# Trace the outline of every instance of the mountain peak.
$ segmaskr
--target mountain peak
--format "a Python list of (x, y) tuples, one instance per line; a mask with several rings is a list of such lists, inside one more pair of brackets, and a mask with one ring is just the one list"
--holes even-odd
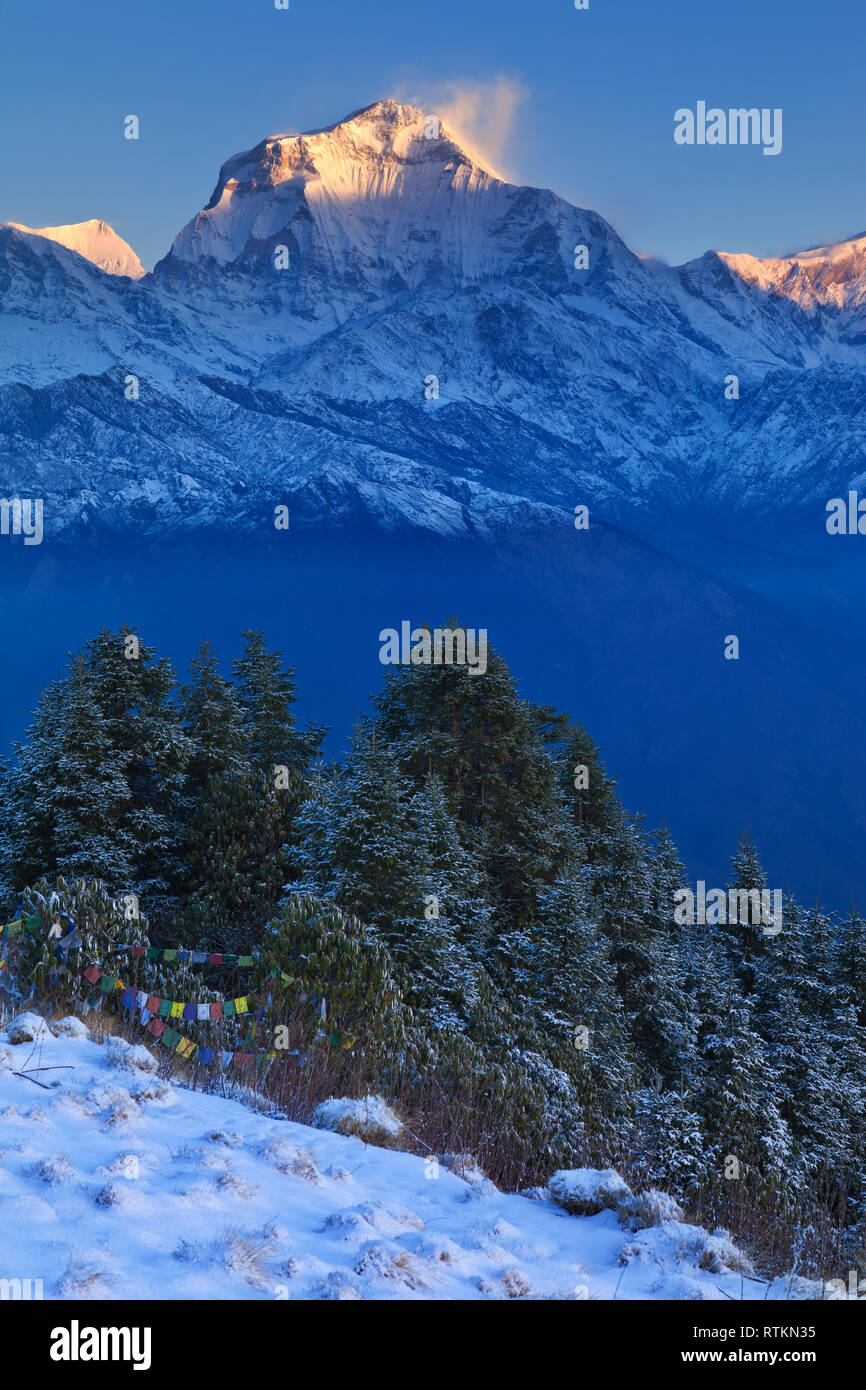
[(363, 219), (365, 210), (388, 203), (389, 215), (401, 218), (426, 208), (431, 214), (447, 204), (449, 192), (475, 193), (503, 182), (435, 113), (388, 98), (358, 110), (333, 125), (301, 133), (276, 133), (225, 161), (209, 203), (176, 237), (171, 255), (175, 262), (212, 259), (225, 264), (237, 261), (247, 251), (280, 237), (293, 225), (299, 234), (302, 223), (311, 217), (320, 224)]
[(719, 253), (719, 258), (743, 280), (761, 290), (792, 300), (805, 309), (824, 307), (843, 309), (859, 308), (866, 303), (866, 233), (849, 239), (780, 257), (760, 258), (745, 254)]
[(99, 219), (92, 219), (82, 222), (51, 227), (33, 228), (13, 221), (2, 225), (27, 235), (41, 237), (59, 244), (75, 252), (108, 274), (137, 279), (142, 278), (146, 272), (139, 258), (127, 242), (117, 234), (109, 224)]
[(223, 165), (209, 207), (215, 204), (226, 184), (233, 180), (242, 182), (246, 173), (255, 187), (269, 182), (274, 185), (305, 170), (325, 175), (346, 158), (356, 162), (392, 160), (399, 164), (441, 160), (442, 154), (478, 168), (495, 178), (494, 173), (460, 136), (449, 128), (434, 112), (387, 98), (359, 109), (331, 125), (297, 133), (276, 133), (265, 138), (251, 149), (233, 156)]
[(389, 127), (396, 130), (428, 118), (421, 108), (389, 98), (384, 98), (359, 109), (330, 125), (302, 133), (307, 136), (332, 133), (351, 124), (361, 127)]

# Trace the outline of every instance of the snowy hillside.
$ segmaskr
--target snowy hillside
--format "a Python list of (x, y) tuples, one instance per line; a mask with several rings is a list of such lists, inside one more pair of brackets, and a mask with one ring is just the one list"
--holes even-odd
[[(31, 1014), (0, 1037), (0, 1278), (42, 1279), (45, 1298), (276, 1299), (308, 1298), (779, 1299), (820, 1297), (820, 1285), (782, 1278), (767, 1288), (721, 1233), (713, 1236), (680, 1221), (668, 1198), (646, 1227), (645, 1205), (620, 1192), (621, 1215), (607, 1208), (591, 1216), (570, 1215), (543, 1189), (530, 1196), (505, 1195), (468, 1166), (462, 1175), (424, 1159), (256, 1112), (250, 1105), (165, 1082), (148, 1050), (114, 1038), (97, 1045), (79, 1020), (65, 1019), (50, 1030)], [(550, 1183), (562, 1201), (593, 1187), (598, 1176), (583, 1170)]]
[[(78, 527), (163, 531), (179, 526), (253, 529), (276, 502), (293, 504), (293, 525), (371, 520), (384, 529), (423, 527), (449, 536), (491, 535), (515, 523), (570, 517), (576, 500), (592, 502), (614, 516), (694, 504), (756, 509), (818, 507), (863, 477), (859, 439), (863, 392), (863, 239), (776, 262), (714, 252), (675, 270), (634, 255), (602, 217), (544, 190), (507, 184), (431, 113), (385, 100), (315, 133), (272, 136), (223, 164), (210, 202), (185, 226), (152, 274), (142, 276), (135, 253), (101, 222), (32, 232), (11, 223), (0, 229), (0, 453), (8, 492), (44, 496), (47, 535)], [(738, 401), (724, 396), (730, 373), (741, 381)]]

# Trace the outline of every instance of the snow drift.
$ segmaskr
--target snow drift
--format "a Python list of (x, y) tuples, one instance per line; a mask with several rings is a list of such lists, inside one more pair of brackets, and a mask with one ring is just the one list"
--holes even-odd
[[(501, 1193), (462, 1156), (460, 1163), (372, 1147), (361, 1140), (293, 1123), (243, 1104), (244, 1092), (230, 1098), (193, 1091), (159, 1078), (151, 1052), (113, 1036), (98, 1044), (78, 1020), (62, 1020), (48, 1029), (32, 1014), (0, 1035), (0, 1279), (42, 1281), (44, 1298), (143, 1299), (776, 1299), (820, 1297), (820, 1286), (791, 1278), (768, 1284), (749, 1275), (743, 1258), (722, 1232), (712, 1236), (656, 1203), (660, 1224), (635, 1229), (606, 1205), (594, 1216), (569, 1216), (544, 1188), (523, 1196)], [(621, 1200), (625, 1184), (582, 1169), (572, 1181), (560, 1174), (558, 1187)]]

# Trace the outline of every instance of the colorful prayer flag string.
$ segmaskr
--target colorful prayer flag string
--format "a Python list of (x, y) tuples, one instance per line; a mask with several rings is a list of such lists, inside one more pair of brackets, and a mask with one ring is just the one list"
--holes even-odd
[(104, 994), (113, 994), (118, 988), (123, 991), (121, 1002), (122, 1006), (129, 1009), (138, 1009), (149, 1019), (155, 1017), (163, 1019), (183, 1019), (187, 1021), (208, 1021), (245, 1015), (251, 1012), (250, 996), (240, 996), (234, 999), (193, 1003), (166, 999), (126, 985), (115, 976), (107, 974), (94, 965), (81, 972), (84, 978)]
[(40, 914), (33, 914), (25, 918), (20, 917), (6, 924), (4, 930), (10, 938), (17, 936), (26, 931), (34, 930), (37, 927), (43, 925), (43, 920)]
[(253, 966), (257, 957), (253, 955), (246, 955), (183, 949), (135, 946), (131, 948), (132, 957), (145, 958), (150, 961), (162, 961), (169, 963), (176, 961), (189, 962), (194, 964), (233, 965), (245, 968)]

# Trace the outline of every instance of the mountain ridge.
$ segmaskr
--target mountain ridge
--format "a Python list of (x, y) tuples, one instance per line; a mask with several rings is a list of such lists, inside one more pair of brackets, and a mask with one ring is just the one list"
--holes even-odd
[(77, 254), (107, 274), (123, 276), (132, 279), (143, 278), (147, 272), (133, 249), (110, 225), (101, 219), (90, 219), (82, 222), (41, 228), (33, 228), (14, 222), (0, 223), (0, 229), (5, 228), (33, 237), (39, 237), (56, 243)]
[[(388, 99), (318, 131), (269, 137), (224, 162), (211, 201), (188, 222), (153, 272), (130, 279), (95, 267), (80, 252), (43, 237), (8, 224), (0, 229), (0, 444), (7, 489), (31, 496), (37, 479), (46, 498), (46, 535), (86, 511), (89, 525), (121, 528), (129, 489), (153, 502), (136, 524), (157, 530), (175, 522), (165, 497), (179, 498), (185, 526), (258, 525), (236, 511), (239, 489), (260, 505), (297, 502), (298, 524), (348, 523), (365, 497), (386, 527), (418, 524), (412, 492), (469, 534), (491, 534), (515, 506), (542, 519), (553, 509), (566, 521), (580, 501), (620, 520), (655, 509), (815, 510), (863, 478), (859, 401), (866, 367), (866, 243), (862, 238), (772, 260), (714, 251), (676, 268), (636, 256), (599, 213), (573, 206), (551, 191), (502, 181), (433, 115)], [(327, 519), (308, 499), (332, 493), (336, 475), (342, 502)]]

